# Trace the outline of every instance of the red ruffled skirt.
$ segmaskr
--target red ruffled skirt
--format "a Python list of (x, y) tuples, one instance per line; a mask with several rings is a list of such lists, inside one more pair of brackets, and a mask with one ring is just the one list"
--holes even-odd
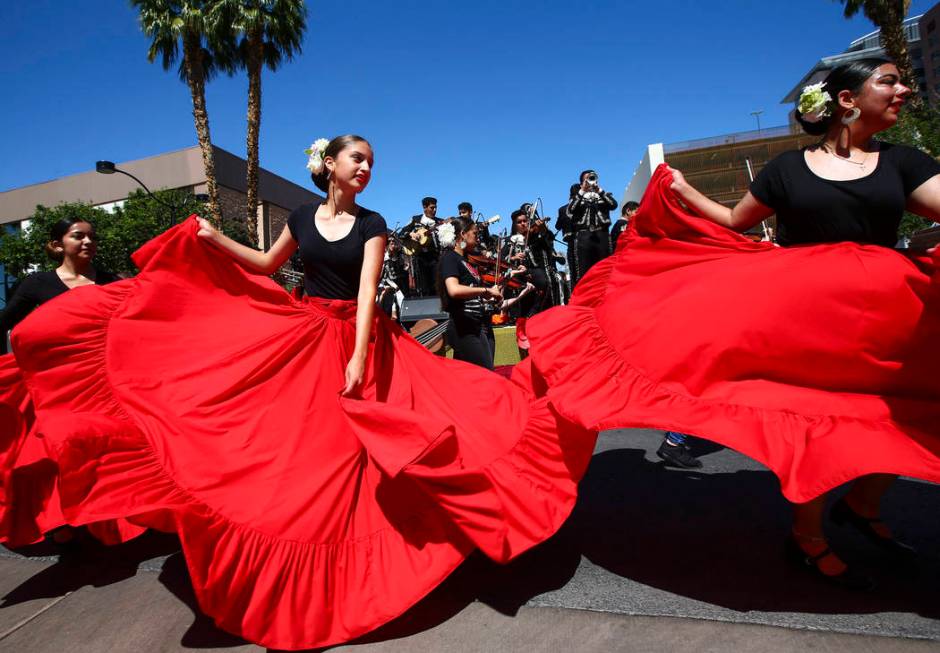
[(192, 218), (144, 246), (134, 257), (142, 272), (136, 278), (104, 286), (77, 288), (34, 312), (14, 332), (14, 350), (36, 409), (37, 428), (58, 468), (62, 511), (72, 525), (117, 518), (179, 533), (198, 603), (220, 627), (271, 648), (294, 649), (328, 645), (352, 639), (399, 615), (443, 580), (476, 547), (497, 561), (506, 561), (554, 534), (574, 506), (577, 483), (593, 452), (595, 434), (560, 419), (546, 399), (535, 400), (525, 389), (484, 369), (434, 356), (377, 312), (361, 397), (341, 399), (345, 367), (354, 346), (355, 308), (352, 302), (296, 301), (269, 279), (247, 273), (196, 236), (197, 224)]
[[(13, 354), (0, 356), (0, 543), (15, 548), (40, 541), (45, 534), (68, 523), (62, 512), (58, 489), (58, 471), (56, 463), (48, 456), (44, 443), (33, 427), (35, 422), (34, 410), (27, 389)], [(105, 544), (115, 544), (129, 540), (144, 532), (144, 528), (122, 520), (110, 520), (88, 524), (88, 530)]]
[(596, 266), (579, 283), (569, 306), (553, 309), (528, 321), (531, 356), (517, 372), (547, 386), (547, 395), (562, 415), (586, 428), (649, 427), (691, 433), (731, 447), (767, 465), (779, 477), (784, 494), (792, 501), (805, 502), (844, 482), (874, 472), (898, 474), (940, 482), (940, 286), (935, 259), (908, 257), (891, 249), (847, 243), (785, 248), (756, 242), (687, 212), (670, 189), (671, 173), (662, 165), (655, 173), (631, 226), (621, 237), (615, 254)]

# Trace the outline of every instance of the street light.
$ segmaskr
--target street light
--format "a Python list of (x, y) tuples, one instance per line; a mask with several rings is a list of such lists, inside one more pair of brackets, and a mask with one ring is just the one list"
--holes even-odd
[(98, 160), (95, 165), (96, 172), (100, 174), (110, 174), (119, 173), (129, 177), (142, 187), (150, 198), (172, 211), (170, 218), (169, 226), (172, 227), (175, 222), (173, 215), (182, 208), (168, 203), (155, 196), (145, 184), (138, 178), (132, 174), (116, 167), (114, 162), (103, 160)]
[(757, 130), (759, 134), (761, 130), (760, 121), (760, 115), (765, 112), (762, 110), (758, 110), (756, 111), (750, 112), (750, 115), (752, 115), (756, 118), (757, 122)]

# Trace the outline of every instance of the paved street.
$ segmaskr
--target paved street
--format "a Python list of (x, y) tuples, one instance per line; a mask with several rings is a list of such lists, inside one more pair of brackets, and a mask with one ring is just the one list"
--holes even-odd
[[(700, 473), (662, 468), (653, 454), (662, 434), (654, 431), (623, 430), (604, 433), (581, 489), (581, 499), (571, 519), (556, 537), (504, 568), (475, 555), (427, 599), (396, 621), (347, 648), (368, 651), (558, 651), (802, 651), (807, 650), (940, 651), (940, 491), (936, 486), (902, 479), (891, 492), (885, 514), (892, 528), (923, 552), (916, 570), (880, 569), (875, 551), (851, 531), (832, 529), (833, 546), (848, 559), (870, 567), (880, 586), (871, 593), (855, 594), (823, 585), (783, 561), (781, 543), (788, 526), (788, 508), (776, 491), (776, 480), (763, 468), (736, 453), (698, 442), (706, 466)], [(40, 545), (22, 555), (2, 551), (0, 562), (0, 651), (99, 651), (258, 650), (218, 630), (195, 607), (184, 565), (172, 536), (150, 535), (114, 550), (91, 547), (75, 560), (57, 561)]]

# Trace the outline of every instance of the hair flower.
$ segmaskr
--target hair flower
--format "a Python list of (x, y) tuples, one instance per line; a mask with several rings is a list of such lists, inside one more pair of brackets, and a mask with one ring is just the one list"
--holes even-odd
[(823, 90), (825, 86), (825, 82), (818, 82), (820, 83), (809, 85), (803, 88), (798, 101), (798, 109), (803, 120), (810, 123), (816, 123), (831, 115), (829, 103), (833, 100), (829, 93)]
[(306, 166), (309, 171), (315, 175), (319, 175), (323, 171), (325, 152), (330, 140), (323, 138), (319, 138), (307, 149), (303, 152), (309, 156), (308, 161)]
[(443, 223), (438, 226), (436, 230), (441, 247), (448, 248), (453, 247), (456, 241), (456, 231), (454, 227), (451, 223)]

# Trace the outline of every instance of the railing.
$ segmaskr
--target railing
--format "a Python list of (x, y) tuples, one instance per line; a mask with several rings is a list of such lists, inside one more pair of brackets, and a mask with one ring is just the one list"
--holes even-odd
[(686, 141), (664, 145), (664, 153), (667, 154), (690, 150), (700, 149), (722, 145), (753, 141), (769, 138), (774, 138), (791, 135), (799, 132), (799, 126), (783, 125), (785, 126), (772, 127), (764, 129), (746, 131), (707, 138)]

